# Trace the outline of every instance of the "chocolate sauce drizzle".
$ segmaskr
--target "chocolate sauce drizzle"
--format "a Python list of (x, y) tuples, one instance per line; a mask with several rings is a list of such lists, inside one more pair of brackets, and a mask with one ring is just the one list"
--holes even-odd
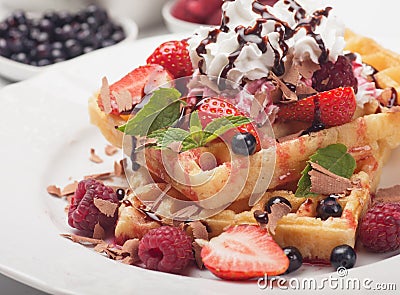
[[(229, 71), (235, 66), (234, 64), (244, 46), (249, 43), (255, 43), (261, 52), (264, 53), (268, 50), (268, 43), (274, 54), (274, 64), (272, 68), (273, 73), (279, 76), (283, 75), (285, 71), (283, 59), (287, 55), (289, 48), (286, 42), (289, 39), (300, 29), (305, 29), (307, 34), (313, 38), (321, 51), (318, 61), (322, 64), (328, 61), (329, 52), (326, 48), (324, 43), (320, 35), (315, 33), (317, 26), (319, 26), (323, 17), (328, 17), (331, 7), (315, 11), (312, 16), (308, 16), (303, 7), (294, 0), (285, 0), (284, 4), (289, 5), (288, 10), (294, 13), (294, 19), (298, 22), (297, 26), (293, 29), (285, 22), (276, 17), (269, 11), (269, 7), (257, 1), (252, 3), (252, 11), (261, 16), (253, 27), (246, 28), (242, 26), (238, 26), (235, 30), (238, 34), (238, 39), (239, 47), (232, 53), (228, 57), (228, 63), (221, 72), (220, 77), (226, 79)], [(196, 51), (199, 57), (206, 53), (206, 46), (211, 43), (216, 43), (219, 32), (229, 32), (229, 28), (227, 24), (229, 20), (224, 11), (220, 28), (210, 31), (207, 37), (201, 41)], [(263, 25), (270, 20), (276, 21), (275, 32), (279, 33), (278, 43), (282, 53), (280, 53), (278, 49), (273, 47), (266, 36), (261, 36)], [(198, 66), (201, 74), (205, 74), (203, 69), (204, 63), (204, 59), (200, 59)]]
[(314, 108), (315, 106), (314, 113), (314, 119), (311, 126), (300, 134), (302, 135), (300, 136), (309, 134), (313, 132), (317, 132), (324, 129), (326, 127), (324, 123), (322, 123), (321, 118), (321, 114), (319, 97), (315, 95), (314, 100)]

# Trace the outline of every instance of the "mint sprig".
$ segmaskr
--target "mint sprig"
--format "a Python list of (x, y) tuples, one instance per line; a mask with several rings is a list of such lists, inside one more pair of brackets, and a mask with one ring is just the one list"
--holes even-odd
[(302, 172), (302, 176), (299, 180), (297, 189), (295, 193), (296, 197), (310, 197), (318, 195), (311, 192), (311, 179), (309, 173), (312, 169), (310, 162), (316, 163), (331, 172), (341, 177), (350, 178), (353, 174), (355, 170), (356, 166), (356, 162), (352, 155), (347, 152), (347, 147), (342, 144), (333, 144), (323, 148), (318, 149), (316, 153), (311, 156), (306, 166)]
[(183, 102), (181, 99), (181, 94), (176, 88), (160, 88), (153, 93), (148, 102), (134, 117), (125, 124), (117, 128), (128, 135), (137, 136), (145, 136), (157, 130), (169, 127), (175, 123), (179, 119), (180, 113), (180, 107)]
[(182, 144), (181, 148), (181, 152), (204, 146), (229, 130), (252, 122), (249, 118), (242, 116), (228, 116), (215, 119), (203, 128), (197, 111), (196, 111), (191, 114), (189, 125), (189, 131), (179, 128), (172, 128), (172, 127), (152, 132), (147, 136), (150, 138), (155, 138), (157, 141), (157, 148), (169, 148), (172, 143), (179, 142)]

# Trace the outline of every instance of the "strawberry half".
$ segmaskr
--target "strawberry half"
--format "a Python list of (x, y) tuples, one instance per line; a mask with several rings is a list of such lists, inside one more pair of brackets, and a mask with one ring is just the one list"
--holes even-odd
[(182, 77), (188, 76), (192, 75), (193, 71), (191, 60), (189, 55), (188, 44), (184, 39), (180, 41), (168, 41), (160, 45), (147, 59), (147, 64), (157, 64), (162, 66), (166, 69), (172, 74), (175, 79)]
[(273, 239), (267, 230), (255, 225), (238, 225), (229, 228), (219, 236), (213, 238), (202, 248), (201, 255), (204, 265), (215, 275), (223, 279), (234, 280), (245, 280), (266, 275), (278, 275), (284, 273), (287, 269), (289, 265), (289, 260), (282, 249)]
[(278, 114), (279, 118), (286, 120), (295, 120), (309, 122), (313, 122), (315, 118), (316, 104), (319, 103), (320, 119), (321, 123), (328, 127), (337, 126), (350, 122), (356, 109), (356, 98), (352, 87), (342, 87), (331, 90), (318, 93), (317, 94), (306, 98), (293, 103), (284, 104), (280, 104)]
[[(118, 81), (109, 86), (111, 110), (111, 114), (120, 115), (120, 113), (115, 95), (120, 94), (127, 90), (131, 96), (132, 100), (133, 106), (141, 102), (144, 96), (144, 90), (146, 86), (152, 88), (151, 90), (170, 82), (174, 79), (169, 72), (159, 65), (148, 65), (144, 66), (141, 66), (135, 69), (126, 75)], [(104, 109), (103, 102), (99, 94), (98, 99), (98, 103), (99, 107), (102, 111), (106, 111)]]
[[(202, 124), (203, 128), (213, 120), (220, 117), (229, 116), (246, 116), (241, 112), (232, 104), (224, 100), (217, 98), (207, 98), (202, 101), (197, 108), (199, 112), (199, 117)], [(260, 141), (256, 129), (252, 123), (244, 125), (234, 128), (234, 132), (227, 132), (229, 138), (237, 132), (243, 133), (248, 132), (252, 134), (256, 139), (258, 148), (260, 145)]]

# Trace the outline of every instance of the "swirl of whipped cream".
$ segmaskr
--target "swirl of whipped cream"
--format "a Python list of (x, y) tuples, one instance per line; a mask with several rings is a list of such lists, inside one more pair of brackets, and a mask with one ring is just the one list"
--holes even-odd
[[(196, 31), (194, 36), (188, 41), (191, 59), (194, 66), (199, 68), (200, 72), (208, 75), (226, 78), (239, 83), (244, 78), (255, 80), (268, 76), (270, 71), (274, 71), (278, 76), (284, 73), (277, 68), (282, 69), (282, 65), (288, 54), (293, 55), (294, 62), (299, 64), (309, 60), (318, 65), (321, 55), (325, 54), (327, 59), (336, 61), (338, 55), (343, 54), (344, 42), (344, 27), (330, 11), (318, 10), (315, 1), (308, 0), (286, 1), (278, 1), (273, 7), (263, 6), (253, 0), (225, 1), (222, 7), (225, 22), (220, 29), (202, 27)], [(202, 46), (202, 50), (198, 49)]]

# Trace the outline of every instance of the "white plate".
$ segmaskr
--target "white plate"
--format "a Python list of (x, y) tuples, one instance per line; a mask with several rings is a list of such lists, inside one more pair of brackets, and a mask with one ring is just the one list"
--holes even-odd
[[(20, 81), (32, 77), (45, 70), (54, 66), (55, 64), (50, 65), (41, 67), (29, 65), (11, 60), (11, 59), (0, 56), (0, 75), (10, 80), (15, 81)], [(118, 43), (109, 47), (98, 49), (95, 51), (102, 50), (108, 50), (113, 47), (118, 46), (127, 42), (131, 42), (137, 38), (138, 32), (138, 28), (135, 22), (128, 18), (119, 18), (117, 23), (121, 25), (126, 35), (125, 39)], [(83, 56), (88, 55), (92, 53), (87, 53), (87, 54), (79, 56), (72, 59), (61, 62), (59, 64), (64, 64), (76, 59), (79, 59)]]
[[(88, 122), (87, 99), (100, 85), (101, 77), (105, 75), (113, 82), (136, 66), (143, 64), (150, 51), (160, 43), (178, 37), (169, 35), (139, 41), (96, 52), (64, 64), (60, 64), (31, 79), (4, 88), (0, 93), (0, 174), (2, 181), (0, 197), (0, 222), (2, 226), (0, 249), (0, 272), (35, 288), (54, 294), (157, 294), (185, 294), (189, 293), (210, 294), (242, 294), (259, 292), (263, 295), (271, 290), (260, 291), (255, 282), (232, 283), (218, 280), (207, 271), (193, 271), (189, 273), (192, 277), (167, 274), (125, 265), (105, 258), (94, 252), (59, 236), (60, 233), (71, 232), (66, 222), (63, 201), (49, 196), (45, 188), (50, 184), (62, 185), (91, 173), (110, 170), (112, 159), (104, 157), (103, 150), (106, 143), (98, 131)], [(348, 278), (371, 279), (375, 283), (397, 283), (397, 289), (400, 282), (396, 271), (400, 262), (400, 255), (393, 253), (381, 255), (367, 254), (360, 251), (356, 267), (349, 271)], [(400, 183), (400, 177), (397, 172), (400, 165), (400, 148), (393, 155), (382, 177), (382, 186)], [(333, 273), (331, 267), (304, 267), (290, 277), (315, 278), (319, 280)], [(100, 165), (88, 161), (89, 151), (92, 146), (108, 162)], [(349, 26), (358, 25), (349, 12), (347, 19)], [(394, 45), (380, 35), (373, 35), (386, 45)], [(338, 291), (325, 288), (324, 294)], [(384, 25), (385, 19), (382, 15), (380, 25)]]

